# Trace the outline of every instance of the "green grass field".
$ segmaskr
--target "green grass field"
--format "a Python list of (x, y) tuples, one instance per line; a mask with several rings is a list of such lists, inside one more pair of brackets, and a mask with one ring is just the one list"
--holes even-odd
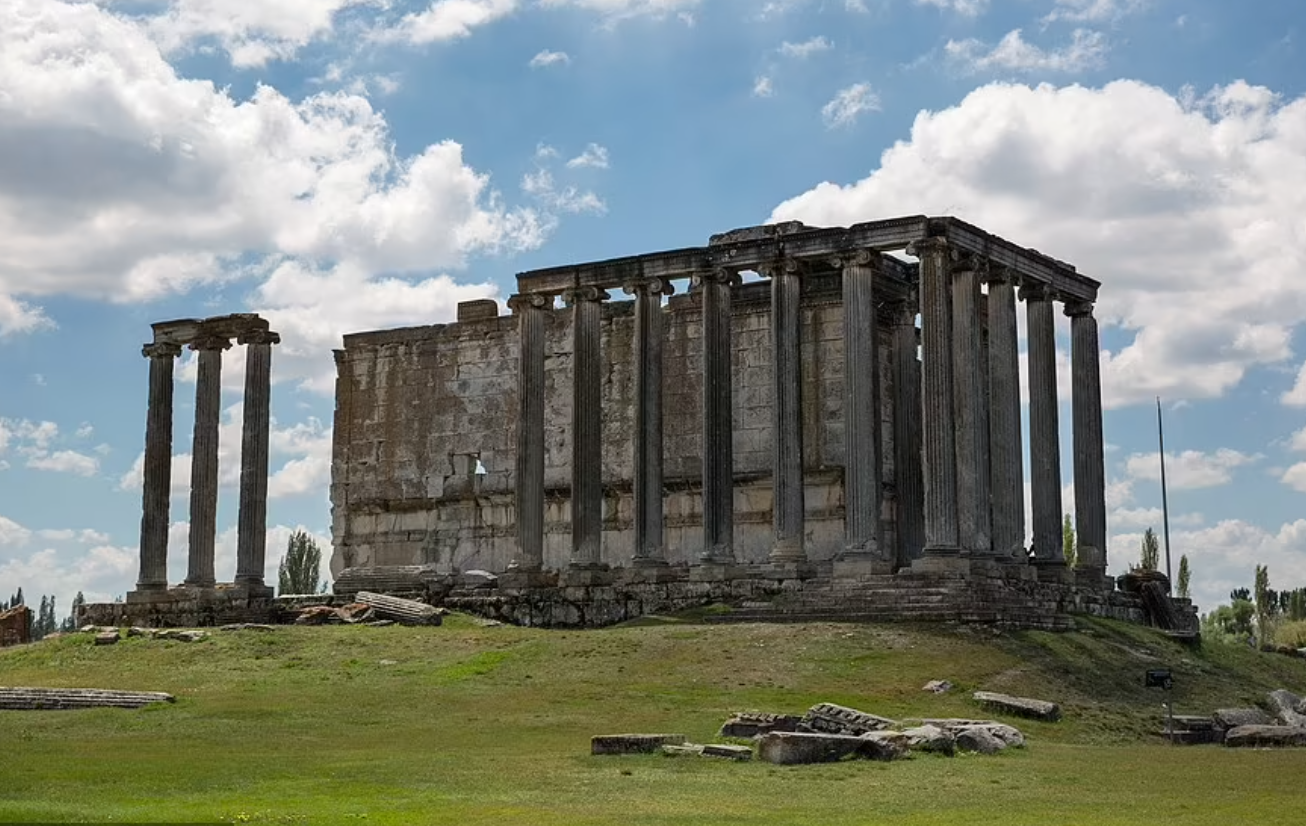
[[(0, 685), (70, 686), (169, 691), (178, 702), (134, 711), (0, 712), (0, 821), (539, 824), (1110, 824), (1294, 822), (1306, 808), (1306, 752), (1170, 746), (1159, 738), (1162, 695), (1141, 685), (1144, 669), (1163, 666), (1174, 670), (1176, 713), (1208, 712), (1216, 707), (1256, 703), (1271, 688), (1306, 689), (1306, 661), (1219, 645), (1189, 651), (1146, 629), (1091, 620), (1072, 633), (997, 633), (981, 628), (843, 625), (714, 625), (652, 620), (608, 630), (567, 632), (481, 626), (455, 615), (441, 628), (285, 627), (269, 632), (216, 632), (199, 644), (127, 638), (115, 646), (95, 647), (86, 634), (0, 651)], [(798, 713), (818, 701), (833, 701), (887, 716), (985, 716), (968, 697), (981, 688), (1058, 700), (1065, 718), (1054, 724), (1012, 720), (1029, 738), (1028, 748), (993, 756), (919, 757), (887, 764), (860, 761), (797, 767), (656, 756), (591, 757), (587, 738), (596, 733), (671, 731), (710, 741), (729, 712), (750, 709)], [(958, 687), (944, 696), (920, 691), (929, 679), (949, 679)]]

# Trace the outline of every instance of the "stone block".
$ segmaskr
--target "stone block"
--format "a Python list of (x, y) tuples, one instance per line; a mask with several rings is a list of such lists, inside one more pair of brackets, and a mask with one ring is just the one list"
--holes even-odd
[(833, 562), (832, 575), (836, 578), (850, 578), (892, 574), (894, 570), (894, 562), (879, 559), (869, 554), (847, 554), (837, 558)]
[(753, 749), (748, 746), (729, 744), (706, 744), (701, 747), (701, 754), (706, 757), (714, 757), (745, 761), (751, 760), (753, 756)]
[(820, 703), (811, 707), (802, 719), (802, 727), (810, 731), (852, 735), (857, 735), (894, 728), (898, 725), (896, 721), (858, 710), (831, 703)]
[(847, 758), (866, 758), (875, 759), (885, 751), (879, 743), (854, 736), (835, 734), (799, 732), (772, 732), (761, 736), (758, 741), (757, 757), (761, 760), (775, 764), (786, 765), (834, 762)]
[(1249, 725), (1272, 725), (1273, 719), (1263, 711), (1257, 708), (1228, 708), (1216, 710), (1212, 717), (1215, 727), (1226, 730)]
[(1005, 748), (1006, 744), (988, 729), (980, 727), (961, 730), (956, 736), (955, 747), (963, 751), (973, 752), (983, 754), (994, 754)]
[(689, 577), (691, 582), (722, 582), (737, 578), (739, 573), (739, 567), (734, 564), (707, 562), (691, 565), (689, 569)]
[(1030, 698), (1015, 697), (994, 692), (978, 691), (972, 695), (974, 700), (987, 708), (1011, 714), (1051, 722), (1060, 720), (1061, 712), (1059, 705), (1053, 702)]
[(751, 712), (740, 712), (731, 716), (722, 726), (719, 733), (723, 737), (751, 738), (775, 731), (796, 732), (803, 718), (798, 716), (791, 715)]
[(591, 738), (591, 755), (647, 754), (656, 753), (665, 745), (684, 745), (687, 739), (684, 734), (663, 734), (630, 734), (596, 735)]
[(1224, 744), (1230, 747), (1295, 747), (1306, 746), (1306, 729), (1293, 726), (1265, 725), (1245, 725), (1233, 728), (1225, 733)]
[(610, 585), (615, 581), (615, 574), (605, 565), (599, 566), (569, 566), (559, 572), (559, 582), (562, 587), (571, 588), (585, 588)]

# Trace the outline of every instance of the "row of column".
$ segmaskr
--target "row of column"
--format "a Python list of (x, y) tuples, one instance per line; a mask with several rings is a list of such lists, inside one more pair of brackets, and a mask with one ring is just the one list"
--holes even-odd
[[(236, 340), (247, 347), (235, 582), (256, 591), (267, 590), (264, 581), (270, 414), (270, 374), (271, 346), (280, 342), (279, 333), (256, 329), (241, 334)], [(203, 332), (187, 345), (198, 354), (191, 475), (188, 570), (184, 585), (211, 589), (216, 583), (214, 566), (218, 488), (218, 439), (221, 401), (221, 354), (233, 345), (229, 336)], [(174, 343), (158, 342), (143, 347), (143, 355), (151, 361), (143, 475), (143, 508), (137, 592), (166, 590), (173, 431), (173, 368), (182, 346)]]
[[(917, 361), (916, 306), (904, 301), (891, 309), (898, 550), (890, 551), (881, 537), (882, 478), (877, 279), (880, 254), (862, 250), (835, 260), (842, 272), (845, 351), (845, 548), (838, 558), (901, 566), (922, 546), (927, 556), (972, 555), (1026, 561), (1015, 278), (974, 258), (955, 258), (943, 239), (929, 238), (908, 249), (920, 259), (921, 361)], [(733, 563), (733, 467), (731, 293), (738, 273), (722, 270), (694, 275), (690, 284), (702, 297), (702, 492), (704, 540), (701, 564)], [(773, 368), (773, 563), (805, 562), (801, 374), (801, 262), (785, 261), (762, 270), (770, 277)], [(606, 291), (583, 287), (563, 295), (571, 306), (573, 344), (572, 471), (572, 567), (601, 568), (601, 307)], [(662, 296), (672, 293), (669, 282), (653, 279), (625, 287), (635, 297), (635, 416), (634, 461), (635, 565), (664, 565), (661, 396)], [(1034, 562), (1061, 563), (1061, 495), (1052, 292), (1032, 283), (1019, 291), (1028, 313)], [(518, 552), (514, 568), (534, 571), (542, 567), (544, 496), (544, 313), (552, 308), (552, 297), (526, 294), (509, 300), (520, 329), (520, 378), (517, 471)], [(1070, 303), (1072, 346), (1076, 511), (1082, 566), (1105, 568), (1105, 511), (1097, 332), (1090, 303)], [(981, 281), (988, 281), (987, 331), (981, 325)]]

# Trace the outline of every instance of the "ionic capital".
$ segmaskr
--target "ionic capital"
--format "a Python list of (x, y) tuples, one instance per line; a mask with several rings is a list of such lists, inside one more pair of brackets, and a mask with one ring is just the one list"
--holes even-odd
[(842, 251), (830, 256), (828, 260), (831, 266), (840, 269), (851, 266), (869, 266), (879, 261), (880, 255), (874, 251), (863, 249)]
[(237, 339), (237, 343), (245, 345), (254, 344), (261, 344), (272, 345), (279, 344), (281, 340), (279, 333), (268, 330), (251, 330), (241, 334)]
[(551, 307), (553, 302), (553, 295), (541, 293), (514, 294), (508, 298), (507, 305), (512, 313), (519, 314), (524, 311), (533, 309), (542, 310)]
[(973, 254), (960, 254), (955, 256), (951, 270), (953, 275), (964, 275), (984, 279), (987, 271), (987, 259)]
[(1094, 302), (1079, 299), (1067, 301), (1064, 306), (1064, 314), (1071, 318), (1087, 316), (1091, 317), (1094, 309)]
[(1026, 302), (1051, 301), (1057, 297), (1051, 285), (1040, 282), (1027, 282), (1020, 287), (1019, 292), (1019, 299)]
[(692, 289), (700, 289), (707, 284), (717, 284), (732, 287), (739, 285), (743, 280), (737, 271), (727, 268), (717, 268), (712, 270), (697, 272), (692, 275), (690, 281)]
[(189, 343), (189, 349), (193, 351), (223, 351), (231, 348), (232, 342), (228, 336), (211, 333), (202, 333)]
[(628, 282), (623, 287), (623, 292), (629, 295), (637, 295), (642, 293), (647, 295), (660, 297), (674, 294), (675, 290), (674, 286), (670, 281), (660, 278), (652, 278), (639, 281)]
[(175, 358), (180, 355), (182, 349), (181, 345), (168, 342), (156, 342), (148, 344), (142, 346), (142, 356), (153, 359), (170, 359)]
[(986, 265), (983, 274), (983, 282), (987, 284), (1010, 284), (1014, 286), (1019, 284), (1019, 279), (1015, 270), (1002, 264), (998, 264), (986, 259)]
[(609, 296), (606, 290), (591, 286), (585, 286), (570, 289), (563, 292), (564, 299), (569, 305), (573, 305), (584, 302), (601, 302), (607, 300)]
[(911, 242), (906, 249), (906, 254), (920, 258), (932, 253), (946, 253), (949, 249), (949, 245), (946, 239), (942, 237), (930, 236)]

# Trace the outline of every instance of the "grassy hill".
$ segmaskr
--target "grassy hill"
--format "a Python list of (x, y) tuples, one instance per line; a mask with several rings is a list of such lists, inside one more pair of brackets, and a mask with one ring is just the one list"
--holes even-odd
[[(83, 634), (0, 652), (0, 685), (70, 686), (169, 691), (178, 703), (135, 711), (0, 712), (0, 821), (194, 821), (399, 824), (960, 823), (1149, 823), (1180, 817), (1188, 824), (1269, 821), (1306, 806), (1306, 752), (1171, 747), (1153, 734), (1162, 722), (1161, 692), (1141, 687), (1146, 668), (1171, 667), (1177, 714), (1258, 702), (1272, 687), (1306, 690), (1306, 661), (1215, 644), (1191, 651), (1148, 629), (1089, 619), (1072, 633), (996, 633), (988, 628), (881, 625), (712, 625), (656, 619), (596, 632), (487, 627), (455, 615), (442, 628), (286, 627), (269, 632), (220, 632), (197, 644), (132, 638), (100, 648)], [(590, 734), (670, 730), (709, 741), (729, 712), (748, 709), (799, 713), (818, 701), (837, 702), (889, 717), (986, 716), (968, 698), (978, 688), (1058, 700), (1065, 718), (1056, 724), (1013, 720), (1029, 737), (1029, 748), (992, 757), (919, 757), (891, 764), (855, 763), (790, 767), (657, 757), (590, 757)], [(955, 690), (940, 696), (920, 691), (931, 678), (952, 680)]]

